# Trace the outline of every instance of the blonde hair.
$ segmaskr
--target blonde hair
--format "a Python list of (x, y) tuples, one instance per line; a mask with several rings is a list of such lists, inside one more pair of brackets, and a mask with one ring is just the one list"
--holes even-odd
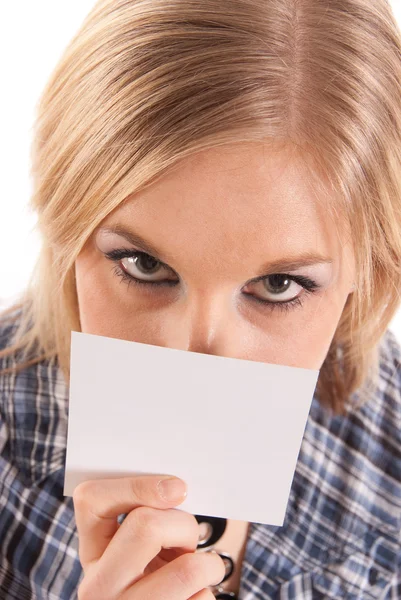
[(152, 183), (179, 160), (201, 150), (235, 142), (262, 141), (276, 148), (295, 149), (310, 175), (317, 198), (324, 200), (339, 229), (340, 219), (349, 224), (356, 262), (355, 292), (349, 295), (318, 379), (316, 391), (321, 403), (339, 415), (353, 392), (378, 377), (378, 344), (400, 304), (401, 270), (401, 48), (399, 31), (390, 7), (386, 0), (201, 0), (99, 0), (87, 16), (53, 72), (38, 103), (31, 154), (33, 191), (29, 204), (36, 213), (43, 246), (26, 290), (8, 312), (21, 308), (21, 319), (10, 345), (0, 356), (20, 351), (22, 361), (12, 369), (17, 370), (46, 359), (58, 362), (68, 382), (71, 330), (80, 331), (74, 262), (86, 241), (103, 219), (132, 195)]

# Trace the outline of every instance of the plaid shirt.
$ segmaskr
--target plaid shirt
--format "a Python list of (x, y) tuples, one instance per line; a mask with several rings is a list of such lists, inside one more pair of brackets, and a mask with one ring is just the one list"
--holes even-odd
[[(251, 524), (241, 573), (240, 600), (274, 599), (289, 600), (339, 599), (358, 600), (401, 598), (401, 348), (392, 332), (388, 328), (380, 343), (380, 378), (377, 390), (362, 408), (352, 410), (345, 416), (332, 416), (313, 399), (295, 471), (283, 526)], [(59, 368), (43, 362), (16, 373), (0, 375), (0, 600), (71, 600), (77, 597), (77, 589), (83, 575), (78, 555), (78, 542), (72, 498), (63, 496), (68, 408), (68, 389)], [(0, 348), (7, 346), (13, 325), (4, 316), (0, 323)], [(12, 366), (13, 358), (0, 359), (0, 367)]]

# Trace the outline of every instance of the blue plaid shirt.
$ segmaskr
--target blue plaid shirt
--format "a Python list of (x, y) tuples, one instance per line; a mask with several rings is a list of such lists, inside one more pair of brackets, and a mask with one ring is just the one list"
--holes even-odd
[[(387, 329), (380, 344), (380, 380), (376, 391), (361, 408), (353, 409), (345, 416), (332, 416), (313, 399), (295, 471), (283, 526), (251, 524), (241, 571), (240, 600), (274, 599), (289, 600), (341, 599), (356, 600), (401, 598), (401, 348), (392, 332)], [(63, 496), (68, 410), (68, 389), (59, 368), (43, 362), (18, 373), (0, 375), (0, 600), (71, 600), (77, 598), (77, 589), (83, 575), (78, 553), (78, 541), (72, 498)], [(0, 322), (0, 348), (7, 346), (13, 324), (4, 317)], [(12, 366), (14, 358), (2, 358), (0, 367)]]

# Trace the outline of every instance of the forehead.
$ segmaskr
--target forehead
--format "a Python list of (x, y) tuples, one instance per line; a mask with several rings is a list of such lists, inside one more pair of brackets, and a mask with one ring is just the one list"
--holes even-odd
[(170, 252), (189, 252), (191, 247), (197, 252), (201, 249), (206, 253), (206, 248), (218, 251), (228, 247), (231, 252), (248, 250), (259, 256), (268, 253), (272, 259), (307, 250), (317, 250), (334, 255), (341, 251), (341, 243), (327, 210), (327, 199), (316, 194), (303, 163), (294, 153), (275, 151), (261, 143), (244, 143), (204, 150), (179, 162), (171, 170), (145, 189), (130, 197), (105, 220), (108, 224), (124, 223), (132, 226), (140, 235), (151, 237), (162, 248), (164, 243)]

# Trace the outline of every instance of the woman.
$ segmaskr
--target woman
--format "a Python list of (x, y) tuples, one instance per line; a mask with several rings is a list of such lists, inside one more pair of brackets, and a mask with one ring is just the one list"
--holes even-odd
[[(64, 53), (38, 103), (32, 152), (33, 206), (43, 242), (37, 266), (20, 301), (3, 313), (0, 323), (0, 597), (10, 599), (137, 599), (206, 600), (213, 597), (249, 599), (394, 598), (401, 596), (401, 412), (400, 347), (388, 325), (400, 306), (401, 266), (401, 40), (394, 17), (386, 0), (298, 0), (99, 0)], [(183, 499), (183, 489), (166, 499), (156, 475), (82, 482), (72, 498), (63, 496), (68, 404), (70, 335), (73, 330), (174, 348), (320, 370), (282, 527), (230, 520), (217, 544), (203, 546), (200, 520), (175, 508)], [(235, 568), (228, 577), (227, 563)]]

